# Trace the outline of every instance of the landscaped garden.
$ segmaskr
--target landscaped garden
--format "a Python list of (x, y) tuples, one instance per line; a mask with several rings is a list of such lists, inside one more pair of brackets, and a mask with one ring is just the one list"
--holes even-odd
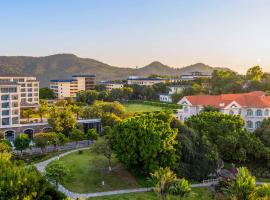
[[(141, 187), (134, 177), (114, 158), (112, 160), (113, 171), (109, 172), (107, 159), (102, 155), (98, 155), (93, 153), (89, 150), (83, 150), (85, 151), (76, 152), (61, 158), (60, 160), (64, 162), (65, 166), (71, 171), (71, 176), (65, 179), (63, 185), (71, 191), (81, 193), (94, 192), (109, 191), (113, 190), (133, 188), (137, 188)], [(101, 183), (104, 182), (104, 185)]]
[(137, 103), (125, 103), (127, 104), (123, 104), (127, 112), (131, 113), (136, 112), (148, 112), (159, 111), (164, 109), (164, 107), (154, 105), (150, 105)]

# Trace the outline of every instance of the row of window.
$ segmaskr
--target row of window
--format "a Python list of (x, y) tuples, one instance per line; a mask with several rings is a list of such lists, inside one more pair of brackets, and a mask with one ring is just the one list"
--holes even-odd
[[(10, 118), (2, 118), (2, 126), (9, 125), (10, 125)], [(17, 117), (13, 117), (12, 120), (12, 124), (19, 124), (19, 118)]]
[[(10, 108), (10, 104), (9, 102), (5, 102), (4, 103), (3, 102), (1, 106), (3, 107), (1, 108)], [(11, 107), (18, 107), (18, 102), (12, 102), (11, 104), (12, 106)]]
[[(1, 95), (1, 100), (4, 101), (10, 100), (10, 95)], [(18, 95), (11, 95), (11, 99), (14, 100), (18, 100)]]
[(1, 88), (1, 93), (16, 93), (17, 91), (17, 87), (11, 87), (7, 88)]
[(31, 86), (35, 87), (38, 87), (38, 84), (37, 83), (31, 84), (33, 83), (28, 83), (28, 84), (23, 83), (22, 85), (21, 83), (21, 87), (25, 87), (27, 85), (27, 87), (33, 87)]
[[(33, 88), (35, 89), (31, 88), (29, 88), (28, 87), (27, 92), (32, 92), (33, 91), (37, 92), (38, 90), (38, 88)], [(22, 87), (21, 92), (26, 92), (26, 90), (27, 89), (23, 88)]]
[[(267, 116), (269, 116), (269, 110), (268, 109), (264, 110), (264, 113), (263, 110), (259, 109), (258, 108), (255, 112), (255, 116), (264, 116), (262, 115)], [(254, 115), (254, 111), (252, 109), (248, 109), (247, 112), (247, 116), (253, 116)]]
[[(27, 95), (28, 97), (32, 97), (33, 95), (32, 93), (28, 93)], [(21, 97), (26, 97), (26, 95), (27, 94), (23, 93), (22, 92)], [(38, 93), (34, 93), (34, 96), (37, 97), (39, 94)]]
[(254, 127), (255, 129), (260, 127), (261, 123), (261, 121), (258, 121), (254, 123), (251, 121), (247, 121), (246, 124), (247, 128), (253, 129)]
[[(9, 116), (10, 114), (10, 110), (2, 110), (2, 116)], [(19, 114), (19, 110), (15, 109), (13, 110), (12, 111), (12, 115), (18, 115)]]

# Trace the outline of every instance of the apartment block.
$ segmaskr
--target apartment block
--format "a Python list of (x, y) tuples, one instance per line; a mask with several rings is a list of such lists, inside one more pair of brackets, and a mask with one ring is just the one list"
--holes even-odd
[(0, 128), (6, 128), (10, 127), (19, 126), (20, 110), (20, 86), (18, 83), (12, 82), (1, 82), (0, 85)]
[(71, 97), (73, 98), (76, 97), (76, 96), (79, 91), (92, 90), (95, 88), (95, 81), (96, 75), (74, 75), (73, 74), (72, 79), (54, 80), (50, 80), (50, 89), (52, 89), (58, 99), (63, 99)]
[(22, 108), (27, 107), (36, 107), (39, 103), (39, 81), (35, 78), (37, 77), (30, 76), (4, 75), (0, 75), (0, 83), (4, 83), (8, 82), (17, 83), (20, 87), (20, 93), (19, 91), (20, 99), (20, 105)]

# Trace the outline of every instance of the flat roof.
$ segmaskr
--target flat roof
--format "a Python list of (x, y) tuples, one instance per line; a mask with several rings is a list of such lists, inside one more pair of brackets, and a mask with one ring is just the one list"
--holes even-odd
[(168, 78), (129, 78), (126, 80), (151, 80), (155, 81), (156, 79), (156, 81), (161, 80), (171, 80)]
[(123, 83), (119, 83), (108, 81), (100, 81), (102, 82), (98, 82), (98, 84), (125, 84)]
[(72, 77), (96, 77), (96, 75), (94, 74), (87, 74), (83, 75), (72, 75)]
[(75, 82), (78, 80), (72, 79), (59, 79), (55, 80), (50, 80), (50, 82)]

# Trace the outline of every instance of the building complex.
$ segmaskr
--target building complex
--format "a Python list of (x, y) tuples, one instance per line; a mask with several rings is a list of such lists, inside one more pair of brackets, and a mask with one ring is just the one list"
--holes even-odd
[(105, 85), (107, 90), (110, 91), (113, 89), (122, 88), (124, 87), (124, 83), (120, 83), (109, 81), (102, 81), (97, 84), (101, 85)]
[(67, 79), (59, 80), (61, 79), (55, 80), (50, 80), (50, 89), (52, 89), (58, 99), (63, 99), (71, 97), (76, 97), (76, 96), (79, 91), (92, 90), (95, 88), (95, 83), (96, 75), (90, 74), (88, 75), (74, 75), (73, 74), (72, 79)]
[(198, 78), (210, 78), (212, 77), (212, 73), (208, 72), (194, 71), (188, 73), (184, 73), (180, 75), (180, 79), (183, 81), (190, 81), (194, 80)]
[(212, 106), (218, 108), (222, 112), (226, 114), (235, 115), (240, 115), (245, 122), (245, 126), (248, 131), (253, 131), (260, 126), (261, 122), (265, 119), (270, 117), (269, 113), (270, 111), (270, 96), (266, 96), (265, 92), (259, 91), (255, 91), (255, 92), (236, 94), (207, 95), (187, 96), (184, 97), (177, 103), (182, 106), (182, 109), (178, 111), (177, 116), (180, 120), (187, 120), (190, 116), (198, 114), (205, 106)]

